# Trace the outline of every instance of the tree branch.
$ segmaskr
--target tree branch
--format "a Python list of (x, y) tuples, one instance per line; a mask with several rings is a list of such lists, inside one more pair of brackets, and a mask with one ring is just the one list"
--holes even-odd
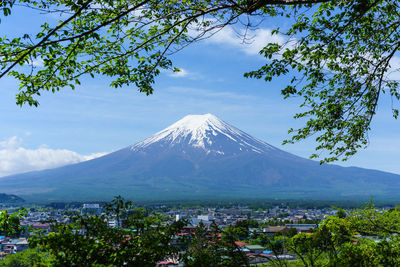
[(0, 79), (18, 64), (29, 54), (35, 49), (38, 47), (42, 46), (53, 34), (67, 24), (76, 17), (90, 4), (92, 0), (89, 0), (78, 9), (75, 14), (70, 17), (62, 23), (60, 24), (55, 28), (48, 34), (37, 44), (31, 47), (12, 64), (5, 71), (0, 74)]

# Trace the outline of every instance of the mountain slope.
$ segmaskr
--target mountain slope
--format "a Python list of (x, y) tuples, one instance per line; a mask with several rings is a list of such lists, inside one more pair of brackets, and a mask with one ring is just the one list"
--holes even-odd
[(0, 178), (0, 192), (22, 195), (26, 200), (53, 201), (78, 200), (96, 200), (109, 199), (118, 194), (135, 199), (188, 199), (211, 198), (268, 198), (272, 197), (289, 198), (299, 197), (304, 198), (329, 198), (360, 197), (367, 198), (371, 196), (400, 199), (400, 175), (352, 167), (348, 168), (332, 165), (320, 166), (317, 162), (305, 159), (283, 151), (245, 133), (210, 114), (203, 115), (189, 115), (167, 128), (136, 144), (96, 159), (55, 169), (27, 173)]
[(15, 203), (21, 203), (25, 201), (25, 200), (17, 196), (13, 195), (9, 195), (2, 193), (0, 193), (0, 203), (8, 203), (6, 204)]

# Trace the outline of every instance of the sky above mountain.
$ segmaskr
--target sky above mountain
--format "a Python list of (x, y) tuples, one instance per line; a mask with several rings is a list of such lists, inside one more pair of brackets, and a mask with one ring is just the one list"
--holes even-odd
[[(181, 68), (181, 73), (162, 72), (155, 86), (155, 94), (148, 96), (141, 94), (133, 86), (116, 89), (109, 88), (107, 78), (101, 77), (83, 80), (82, 85), (74, 91), (68, 89), (55, 93), (42, 93), (39, 108), (25, 106), (21, 108), (15, 105), (15, 95), (18, 91), (18, 84), (9, 78), (0, 80), (0, 87), (3, 93), (0, 102), (0, 177), (18, 172), (55, 167), (71, 163), (87, 160), (141, 141), (189, 114), (213, 113), (225, 121), (274, 146), (302, 157), (307, 157), (313, 153), (315, 145), (312, 139), (293, 145), (280, 146), (283, 140), (289, 137), (286, 132), (292, 127), (296, 128), (302, 125), (302, 121), (296, 121), (292, 117), (299, 109), (300, 99), (283, 100), (280, 91), (287, 82), (285, 77), (267, 83), (262, 80), (245, 79), (242, 73), (256, 69), (266, 62), (258, 53), (267, 38), (279, 42), (283, 41), (282, 36), (271, 36), (271, 31), (275, 25), (287, 27), (284, 22), (277, 20), (267, 20), (260, 24), (258, 29), (249, 33), (253, 38), (245, 42), (237, 34), (242, 29), (229, 27), (210, 38), (185, 49), (173, 57), (176, 66)], [(337, 164), (348, 166), (356, 166), (400, 173), (398, 159), (400, 148), (400, 123), (391, 117), (392, 103), (390, 97), (384, 96), (372, 125), (369, 148), (362, 151), (346, 162)], [(27, 16), (22, 9), (17, 16), (4, 19), (0, 25), (0, 32), (6, 34), (32, 32), (46, 19), (56, 21), (60, 19), (49, 15)], [(37, 62), (39, 68), (41, 63)]]

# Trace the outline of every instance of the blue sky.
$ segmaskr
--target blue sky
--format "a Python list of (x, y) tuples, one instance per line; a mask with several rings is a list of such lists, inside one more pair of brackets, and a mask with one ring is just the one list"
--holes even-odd
[[(65, 89), (56, 93), (43, 93), (39, 100), (41, 105), (37, 108), (26, 106), (21, 108), (15, 105), (15, 95), (18, 91), (18, 85), (10, 78), (0, 79), (2, 94), (0, 101), (0, 176), (32, 170), (54, 167), (89, 159), (133, 144), (166, 127), (188, 114), (211, 113), (242, 130), (277, 147), (306, 158), (314, 152), (315, 143), (311, 140), (292, 145), (281, 146), (282, 141), (288, 137), (287, 129), (302, 126), (302, 121), (295, 121), (292, 117), (299, 108), (300, 99), (283, 100), (280, 91), (287, 81), (284, 77), (267, 84), (262, 80), (247, 79), (242, 76), (244, 72), (256, 69), (266, 62), (257, 52), (269, 37), (273, 25), (270, 21), (261, 25), (259, 30), (252, 33), (255, 37), (252, 44), (242, 44), (240, 40), (229, 27), (210, 39), (202, 41), (180, 52), (173, 57), (176, 66), (183, 70), (179, 73), (162, 73), (157, 81), (154, 94), (150, 96), (141, 95), (134, 86), (115, 89), (108, 87), (108, 80), (101, 77), (83, 80), (82, 85), (75, 90)], [(383, 97), (370, 134), (370, 145), (345, 163), (341, 162), (336, 163), (345, 166), (356, 166), (400, 173), (398, 158), (400, 154), (399, 122), (391, 117), (391, 101), (389, 97)], [(27, 21), (21, 13), (21, 17), (5, 21), (0, 26), (0, 32), (14, 30), (18, 32), (26, 30)], [(30, 27), (41, 22), (39, 17)]]

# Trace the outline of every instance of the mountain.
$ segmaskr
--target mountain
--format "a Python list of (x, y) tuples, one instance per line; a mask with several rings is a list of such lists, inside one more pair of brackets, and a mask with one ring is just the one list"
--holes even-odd
[(230, 198), (310, 198), (321, 199), (368, 198), (372, 196), (389, 199), (400, 199), (400, 175), (384, 172), (353, 167), (343, 167), (332, 165), (321, 165), (317, 162), (299, 157), (279, 149), (251, 136), (210, 114), (203, 115), (189, 115), (163, 130), (136, 144), (92, 160), (58, 168), (21, 174), (0, 178), (0, 192), (19, 195), (31, 201), (107, 200), (118, 194), (136, 200), (223, 199)]
[(20, 203), (25, 202), (25, 200), (15, 195), (9, 195), (2, 193), (0, 193), (0, 203), (4, 203), (8, 204), (15, 203)]

